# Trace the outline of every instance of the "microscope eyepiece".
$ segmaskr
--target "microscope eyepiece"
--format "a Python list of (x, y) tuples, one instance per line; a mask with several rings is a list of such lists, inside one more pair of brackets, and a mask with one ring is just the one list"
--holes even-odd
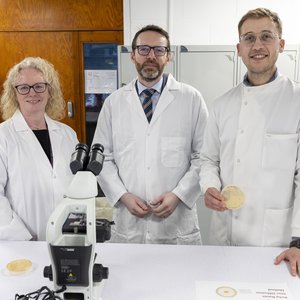
[(104, 148), (102, 144), (97, 143), (92, 145), (90, 153), (90, 158), (86, 169), (92, 172), (95, 176), (99, 175), (102, 169), (104, 160), (104, 156), (103, 154)]
[(96, 149), (100, 151), (102, 154), (104, 150), (104, 146), (102, 144), (98, 143), (95, 144), (93, 144), (91, 148), (91, 151), (96, 150)]
[(104, 149), (103, 145), (102, 145), (98, 143), (92, 145), (90, 153), (89, 151), (89, 147), (86, 145), (80, 143), (76, 145), (75, 150), (71, 157), (70, 166), (72, 173), (75, 174), (79, 171), (86, 171), (84, 170), (91, 171), (96, 177), (101, 172), (103, 165), (104, 160), (104, 156), (103, 153)]
[(89, 148), (87, 145), (79, 143), (79, 144), (76, 145), (75, 150), (72, 155), (71, 158), (70, 164), (70, 168), (73, 174), (75, 174), (78, 172), (76, 171), (81, 171), (85, 169), (87, 164)]

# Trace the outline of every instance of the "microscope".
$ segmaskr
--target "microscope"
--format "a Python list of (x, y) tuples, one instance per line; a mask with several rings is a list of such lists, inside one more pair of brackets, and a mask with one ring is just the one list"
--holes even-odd
[(66, 300), (96, 300), (100, 299), (102, 285), (101, 281), (108, 278), (108, 269), (101, 264), (95, 263), (96, 257), (95, 246), (97, 242), (104, 242), (110, 239), (112, 222), (106, 219), (96, 219), (95, 206), (95, 200), (98, 193), (97, 182), (96, 176), (101, 172), (104, 159), (102, 144), (94, 144), (89, 153), (89, 147), (84, 144), (78, 144), (71, 158), (70, 167), (74, 176), (64, 199), (56, 208), (49, 218), (47, 226), (46, 239), (51, 261), (51, 265), (44, 268), (44, 277), (49, 278), (54, 284), (54, 288), (59, 291), (61, 299)]

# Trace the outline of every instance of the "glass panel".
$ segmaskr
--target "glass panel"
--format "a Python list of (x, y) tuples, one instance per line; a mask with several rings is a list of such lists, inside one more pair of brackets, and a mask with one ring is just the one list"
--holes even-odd
[(86, 133), (86, 143), (89, 147), (92, 142), (96, 126), (99, 113), (105, 100), (118, 86), (117, 79), (118, 60), (117, 49), (117, 44), (111, 43), (84, 43), (84, 60), (85, 96)]

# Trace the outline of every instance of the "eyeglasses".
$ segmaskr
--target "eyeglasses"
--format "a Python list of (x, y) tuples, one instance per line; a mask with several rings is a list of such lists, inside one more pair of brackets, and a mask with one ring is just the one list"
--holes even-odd
[(137, 49), (139, 54), (142, 56), (147, 56), (150, 52), (152, 48), (154, 51), (155, 56), (161, 56), (165, 55), (165, 53), (169, 51), (169, 48), (164, 46), (153, 46), (153, 47), (146, 45), (140, 45), (136, 46)]
[(31, 87), (37, 93), (41, 93), (45, 92), (46, 88), (48, 84), (49, 83), (37, 83), (31, 86), (27, 84), (23, 84), (15, 86), (16, 89), (19, 94), (24, 95), (25, 95), (29, 94)]
[(257, 34), (251, 32), (244, 34), (240, 36), (240, 41), (245, 43), (245, 44), (249, 46), (253, 45), (256, 41), (256, 40), (258, 36), (262, 44), (268, 45), (273, 43), (275, 39), (279, 37), (280, 36), (276, 33), (269, 31), (263, 31)]

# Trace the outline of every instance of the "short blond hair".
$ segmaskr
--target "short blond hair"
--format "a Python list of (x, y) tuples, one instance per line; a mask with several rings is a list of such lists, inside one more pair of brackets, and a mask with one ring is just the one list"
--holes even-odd
[(275, 24), (278, 31), (279, 38), (283, 37), (282, 36), (282, 23), (277, 13), (274, 12), (266, 8), (257, 8), (247, 12), (241, 19), (239, 22), (238, 27), (239, 35), (241, 35), (241, 28), (244, 23), (247, 19), (259, 19), (267, 17), (268, 18)]
[(33, 68), (41, 72), (43, 76), (45, 81), (48, 85), (49, 97), (45, 110), (45, 111), (50, 118), (58, 120), (62, 119), (65, 115), (65, 101), (62, 92), (58, 74), (53, 65), (46, 60), (42, 58), (38, 57), (27, 57), (17, 64), (12, 67), (8, 72), (6, 80), (3, 85), (3, 92), (1, 96), (0, 104), (0, 108), (2, 113), (2, 118), (5, 120), (11, 117), (19, 107), (16, 93), (15, 85), (19, 77), (21, 69)]

